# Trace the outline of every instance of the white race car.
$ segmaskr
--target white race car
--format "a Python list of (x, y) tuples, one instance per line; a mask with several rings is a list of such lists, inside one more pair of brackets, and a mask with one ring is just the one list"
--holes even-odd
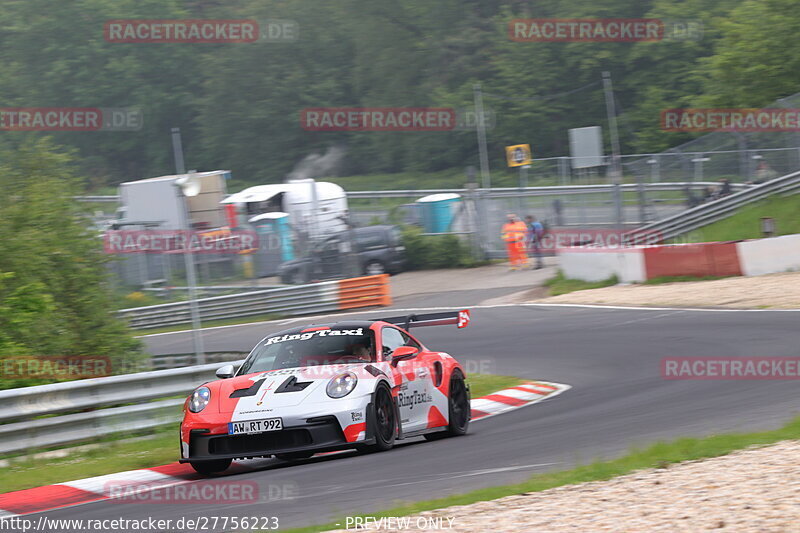
[(461, 311), (315, 325), (287, 330), (268, 336), (258, 343), (238, 370), (228, 364), (217, 371), (218, 380), (204, 384), (195, 390), (186, 401), (181, 429), (181, 462), (189, 462), (199, 473), (210, 474), (224, 471), (234, 459), (274, 456), (286, 460), (307, 458), (319, 452), (352, 448), (389, 450), (396, 440), (421, 435), (430, 440), (441, 436), (466, 434), (471, 417), (469, 391), (462, 366), (449, 354), (428, 349), (408, 332), (411, 327), (452, 324), (464, 327), (469, 321), (469, 311)]

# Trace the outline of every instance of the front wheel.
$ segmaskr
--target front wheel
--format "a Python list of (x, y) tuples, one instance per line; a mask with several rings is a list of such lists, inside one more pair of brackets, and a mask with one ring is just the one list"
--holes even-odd
[(397, 422), (395, 405), (390, 390), (385, 386), (381, 385), (375, 392), (374, 405), (374, 427), (375, 441), (374, 445), (368, 446), (359, 446), (358, 449), (362, 451), (386, 451), (393, 447), (396, 435)]
[(225, 470), (230, 466), (232, 459), (218, 459), (218, 460), (190, 462), (191, 466), (195, 469), (195, 471), (203, 475), (209, 475), (223, 472)]
[(459, 369), (453, 371), (450, 379), (448, 405), (449, 417), (448, 427), (443, 431), (423, 435), (428, 440), (436, 440), (448, 436), (458, 436), (466, 434), (468, 429), (471, 417), (471, 410), (469, 390), (465, 382), (463, 375)]

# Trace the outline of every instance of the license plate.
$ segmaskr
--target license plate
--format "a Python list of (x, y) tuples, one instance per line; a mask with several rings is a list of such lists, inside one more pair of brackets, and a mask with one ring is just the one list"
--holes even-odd
[(256, 420), (237, 422), (232, 422), (228, 423), (228, 435), (247, 434), (254, 434), (272, 431), (282, 430), (283, 428), (281, 418), (270, 418), (268, 419)]

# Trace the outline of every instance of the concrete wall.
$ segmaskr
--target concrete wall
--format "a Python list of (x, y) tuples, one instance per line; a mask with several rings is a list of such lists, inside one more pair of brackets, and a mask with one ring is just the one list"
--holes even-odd
[(744, 275), (750, 276), (794, 270), (800, 270), (800, 234), (795, 234), (777, 237), (744, 241), (736, 243), (737, 249), (740, 259), (742, 271)]
[(567, 278), (589, 281), (602, 281), (616, 274), (620, 282), (628, 283), (633, 282), (641, 282), (646, 280), (643, 247), (627, 248), (561, 248), (556, 251), (560, 259), (560, 267)]

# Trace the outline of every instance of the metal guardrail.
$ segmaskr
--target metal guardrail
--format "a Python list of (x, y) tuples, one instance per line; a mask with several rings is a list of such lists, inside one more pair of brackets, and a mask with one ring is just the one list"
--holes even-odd
[[(201, 320), (214, 320), (238, 318), (268, 314), (294, 315), (313, 314), (337, 310), (390, 304), (388, 275), (369, 276), (273, 289), (196, 299)], [(141, 329), (187, 324), (191, 323), (191, 314), (188, 301), (119, 310), (118, 315), (128, 321), (131, 327)]]
[(800, 172), (795, 172), (758, 185), (751, 186), (746, 189), (701, 205), (664, 219), (642, 226), (631, 233), (631, 242), (635, 244), (643, 244), (647, 239), (656, 233), (661, 241), (667, 240), (689, 232), (727, 217), (734, 211), (748, 204), (762, 200), (774, 194), (794, 193), (800, 190)]
[[(546, 196), (572, 194), (609, 193), (614, 190), (615, 184), (597, 184), (593, 185), (578, 185), (527, 187), (522, 188), (518, 187), (495, 188), (489, 189), (477, 188), (473, 192), (491, 198), (530, 196)], [(470, 189), (457, 188), (459, 189), (437, 189), (370, 191), (346, 191), (347, 198), (356, 199), (381, 198), (392, 197), (399, 198), (423, 196), (433, 194), (452, 193), (464, 195), (474, 194)], [(684, 182), (646, 183), (642, 184), (646, 191), (683, 191), (685, 187), (716, 186), (719, 182), (694, 181)], [(621, 192), (638, 192), (639, 184), (633, 183), (619, 184)], [(751, 187), (744, 184), (730, 184), (734, 190), (741, 190)]]
[[(67, 382), (0, 391), (0, 434), (0, 454), (14, 453), (28, 449), (81, 442), (89, 438), (152, 428), (179, 420), (183, 398), (169, 398), (187, 395), (199, 385), (215, 378), (214, 373), (220, 363)], [(231, 363), (236, 365), (241, 364), (242, 360)]]
[[(247, 317), (273, 313), (287, 315), (293, 315), (331, 311), (338, 309), (338, 282), (323, 282), (319, 283), (278, 289), (271, 289), (228, 295), (197, 299), (201, 321)], [(128, 321), (132, 328), (142, 329), (187, 324), (191, 323), (191, 313), (188, 301), (119, 310), (118, 315)]]
[[(525, 187), (524, 188), (514, 187), (485, 189), (480, 188), (474, 190), (489, 197), (526, 196), (541, 196), (571, 194), (602, 193), (607, 193), (613, 190), (614, 184), (597, 184), (593, 185), (572, 185)], [(378, 190), (372, 191), (346, 191), (346, 197), (353, 199), (364, 199), (393, 197), (398, 198), (424, 196), (433, 194), (450, 193), (465, 195), (470, 193), (470, 189), (458, 188), (441, 189)], [(710, 186), (718, 185), (718, 182), (707, 181), (694, 181), (690, 182), (679, 182), (643, 183), (645, 191), (679, 191), (685, 187)], [(83, 196), (75, 197), (76, 200), (88, 202), (119, 202), (119, 196)], [(623, 184), (619, 186), (624, 191), (633, 192), (637, 190), (638, 184)], [(735, 189), (742, 189), (748, 186), (737, 183), (731, 185)]]
[[(196, 354), (192, 353), (184, 354), (169, 354), (155, 355), (150, 357), (150, 367), (154, 370), (158, 370), (182, 368), (196, 364)], [(221, 352), (205, 351), (204, 355), (206, 363), (220, 365), (232, 360), (242, 359), (249, 353), (238, 351), (227, 351)]]

